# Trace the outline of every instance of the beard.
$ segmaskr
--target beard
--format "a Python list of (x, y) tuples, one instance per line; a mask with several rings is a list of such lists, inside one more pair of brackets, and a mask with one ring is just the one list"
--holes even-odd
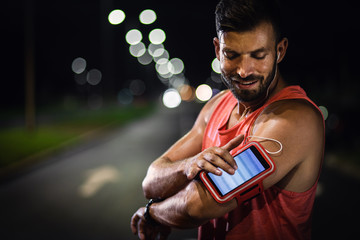
[[(269, 75), (268, 75), (265, 80), (264, 76), (256, 75), (251, 75), (245, 78), (241, 78), (238, 74), (227, 75), (222, 71), (221, 76), (223, 82), (230, 90), (237, 100), (243, 102), (252, 102), (261, 100), (267, 97), (268, 88), (274, 79), (276, 72), (276, 60), (273, 65), (272, 69)], [(260, 83), (258, 88), (252, 90), (244, 89), (240, 89), (235, 86), (234, 82), (250, 82), (257, 81)]]

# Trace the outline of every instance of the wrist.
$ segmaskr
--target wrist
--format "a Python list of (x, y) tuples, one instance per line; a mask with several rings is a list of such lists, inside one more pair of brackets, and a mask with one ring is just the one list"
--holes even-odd
[(150, 213), (150, 209), (151, 205), (155, 203), (160, 202), (160, 200), (158, 199), (150, 199), (148, 203), (146, 204), (145, 208), (144, 217), (146, 221), (147, 222), (151, 224), (156, 225), (157, 223), (152, 217)]

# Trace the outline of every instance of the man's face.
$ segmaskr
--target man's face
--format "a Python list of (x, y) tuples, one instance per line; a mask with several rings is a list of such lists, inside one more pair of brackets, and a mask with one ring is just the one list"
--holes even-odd
[(276, 74), (277, 60), (277, 54), (275, 38), (272, 26), (269, 24), (264, 22), (251, 31), (241, 32), (226, 32), (220, 35), (220, 39), (215, 39), (214, 42), (217, 56), (220, 61), (222, 76), (224, 82), (238, 100), (244, 102), (251, 102), (259, 100), (265, 96), (269, 86)]

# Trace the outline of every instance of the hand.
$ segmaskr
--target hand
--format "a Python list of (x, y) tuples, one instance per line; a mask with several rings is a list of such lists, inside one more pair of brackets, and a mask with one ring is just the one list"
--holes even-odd
[(189, 158), (186, 163), (186, 168), (185, 173), (188, 179), (190, 180), (194, 179), (197, 174), (202, 170), (204, 170), (220, 176), (222, 173), (218, 168), (222, 169), (226, 172), (230, 174), (234, 174), (237, 169), (237, 166), (235, 161), (229, 152), (240, 144), (244, 138), (243, 134), (237, 136), (230, 141), (225, 145), (221, 147), (213, 147), (206, 149), (197, 155), (192, 158)]
[(138, 235), (139, 239), (144, 240), (152, 240), (156, 239), (163, 240), (167, 239), (167, 238), (171, 231), (170, 227), (159, 224), (154, 225), (154, 224), (147, 223), (144, 217), (145, 207), (143, 207), (138, 209), (136, 213), (132, 216), (131, 223), (131, 229), (133, 233)]

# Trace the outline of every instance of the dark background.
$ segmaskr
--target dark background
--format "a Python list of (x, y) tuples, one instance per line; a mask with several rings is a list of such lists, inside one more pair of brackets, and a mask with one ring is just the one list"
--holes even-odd
[[(36, 111), (55, 106), (63, 106), (69, 98), (81, 101), (93, 93), (100, 95), (107, 101), (116, 101), (119, 90), (129, 87), (130, 80), (141, 79), (146, 83), (145, 99), (156, 99), (167, 87), (158, 80), (153, 63), (146, 66), (139, 64), (136, 59), (129, 54), (125, 36), (127, 31), (134, 28), (140, 29), (144, 36), (144, 43), (148, 45), (147, 34), (154, 28), (162, 28), (166, 33), (167, 37), (164, 44), (171, 57), (181, 58), (185, 65), (185, 75), (191, 85), (195, 87), (207, 81), (211, 75), (211, 63), (215, 56), (212, 41), (215, 35), (214, 18), (214, 11), (217, 1), (200, 0), (196, 1), (147, 1), (143, 0), (131, 1), (110, 0), (42, 1), (8, 1), (2, 1), (0, 10), (1, 22), (1, 52), (0, 123), (3, 127), (16, 124), (23, 124), (23, 114), (25, 106), (25, 52), (29, 43), (34, 52), (33, 65), (35, 84), (35, 101)], [(326, 106), (330, 115), (327, 121), (327, 149), (357, 154), (360, 141), (357, 136), (360, 131), (356, 119), (359, 101), (358, 92), (360, 85), (358, 74), (359, 42), (359, 28), (358, 8), (354, 1), (323, 1), (282, 1), (285, 34), (289, 40), (289, 46), (285, 60), (280, 65), (281, 71), (288, 81), (301, 85), (318, 105)], [(78, 86), (74, 80), (71, 64), (74, 59), (80, 56), (87, 59), (87, 69), (96, 68), (102, 72), (102, 82), (96, 86)], [(154, 10), (158, 16), (156, 22), (148, 26), (140, 24), (138, 17), (141, 11), (148, 8)], [(126, 19), (122, 24), (114, 26), (108, 23), (107, 15), (114, 9), (122, 9), (126, 14)], [(30, 29), (30, 40), (26, 40), (26, 29)], [(18, 118), (11, 118), (12, 113)]]
[[(137, 28), (143, 32), (144, 44), (148, 45), (147, 34), (154, 28), (162, 28), (166, 33), (167, 37), (164, 44), (171, 57), (181, 58), (185, 65), (185, 75), (191, 85), (195, 87), (208, 81), (211, 75), (211, 63), (215, 56), (212, 41), (215, 35), (214, 12), (217, 1), (212, 0), (152, 1), (139, 0), (135, 1), (107, 0), (58, 0), (48, 1), (4, 0), (0, 6), (0, 79), (0, 129), (12, 126), (24, 126), (25, 98), (25, 68), (30, 61), (25, 59), (27, 49), (33, 49), (34, 57), (30, 60), (34, 68), (36, 114), (40, 114), (46, 110), (52, 108), (60, 110), (68, 105), (69, 101), (76, 102), (78, 107), (87, 108), (86, 102), (92, 94), (100, 95), (104, 100), (104, 105), (116, 103), (119, 91), (129, 87), (131, 80), (140, 79), (146, 83), (146, 91), (141, 99), (150, 102), (158, 99), (167, 87), (158, 80), (153, 63), (145, 67), (129, 54), (128, 45), (125, 40), (125, 35), (130, 29)], [(359, 128), (357, 117), (360, 99), (358, 92), (360, 87), (359, 70), (359, 6), (355, 1), (291, 1), (281, 0), (283, 11), (285, 34), (289, 40), (289, 46), (286, 57), (280, 65), (281, 72), (289, 82), (301, 85), (318, 105), (325, 106), (329, 113), (326, 123), (326, 142), (325, 165), (334, 160), (350, 163), (345, 169), (359, 169)], [(358, 190), (349, 186), (358, 186), (359, 171), (349, 171), (352, 177), (342, 182), (337, 168), (340, 164), (324, 170), (321, 177), (336, 189), (323, 198), (316, 207), (321, 214), (315, 215), (317, 226), (323, 226), (315, 231), (317, 236), (322, 236), (322, 230), (334, 225), (334, 220), (341, 222), (348, 214), (358, 211), (358, 209), (342, 211), (342, 195), (350, 206), (357, 206)], [(80, 86), (75, 82), (71, 66), (73, 60), (78, 57), (83, 57), (87, 62), (87, 69), (97, 68), (102, 72), (102, 82), (95, 86), (86, 85)], [(138, 16), (143, 9), (152, 9), (157, 13), (157, 19), (153, 24), (146, 26), (139, 23)], [(114, 9), (122, 9), (127, 17), (122, 24), (114, 26), (108, 23), (107, 16)], [(334, 215), (329, 209), (337, 208), (341, 214)], [(325, 211), (329, 214), (327, 220), (322, 216)], [(336, 185), (345, 182), (346, 186)], [(357, 231), (355, 226), (352, 231)]]
[[(129, 54), (127, 44), (124, 37), (127, 31), (133, 28), (137, 28), (144, 32), (144, 42), (148, 45), (147, 34), (152, 28), (161, 28), (166, 32), (167, 38), (164, 44), (171, 56), (181, 58), (185, 65), (185, 75), (191, 85), (195, 87), (208, 79), (211, 74), (210, 64), (214, 57), (212, 40), (215, 35), (214, 18), (214, 11), (217, 1), (148, 1), (142, 0), (132, 1), (100, 0), (52, 1), (6, 1), (1, 3), (1, 75), (0, 106), (3, 114), (16, 111), (22, 113), (25, 103), (25, 36), (26, 23), (33, 18), (33, 38), (35, 85), (35, 101), (37, 109), (54, 104), (62, 104), (68, 97), (85, 98), (85, 93), (92, 92), (103, 95), (106, 99), (116, 101), (117, 94), (122, 88), (126, 88), (132, 79), (141, 79), (147, 84), (146, 96), (156, 97), (167, 88), (157, 78), (153, 63), (146, 66), (139, 64), (136, 59)], [(342, 142), (329, 144), (358, 145), (359, 141), (355, 137), (359, 129), (354, 119), (359, 101), (357, 94), (359, 84), (357, 71), (359, 50), (358, 45), (358, 11), (354, 1), (323, 1), (281, 1), (283, 10), (285, 31), (290, 43), (286, 58), (279, 67), (287, 80), (300, 84), (317, 104), (326, 106), (336, 124), (330, 130), (341, 133)], [(71, 70), (71, 61), (80, 56), (87, 60), (88, 69), (98, 68), (103, 74), (101, 85), (80, 87), (74, 82), (74, 74)], [(157, 20), (149, 26), (142, 25), (138, 20), (139, 13), (148, 7), (157, 13)], [(107, 16), (114, 9), (122, 9), (126, 14), (126, 19), (122, 24), (114, 26), (108, 23)], [(9, 124), (3, 119), (1, 123)]]

